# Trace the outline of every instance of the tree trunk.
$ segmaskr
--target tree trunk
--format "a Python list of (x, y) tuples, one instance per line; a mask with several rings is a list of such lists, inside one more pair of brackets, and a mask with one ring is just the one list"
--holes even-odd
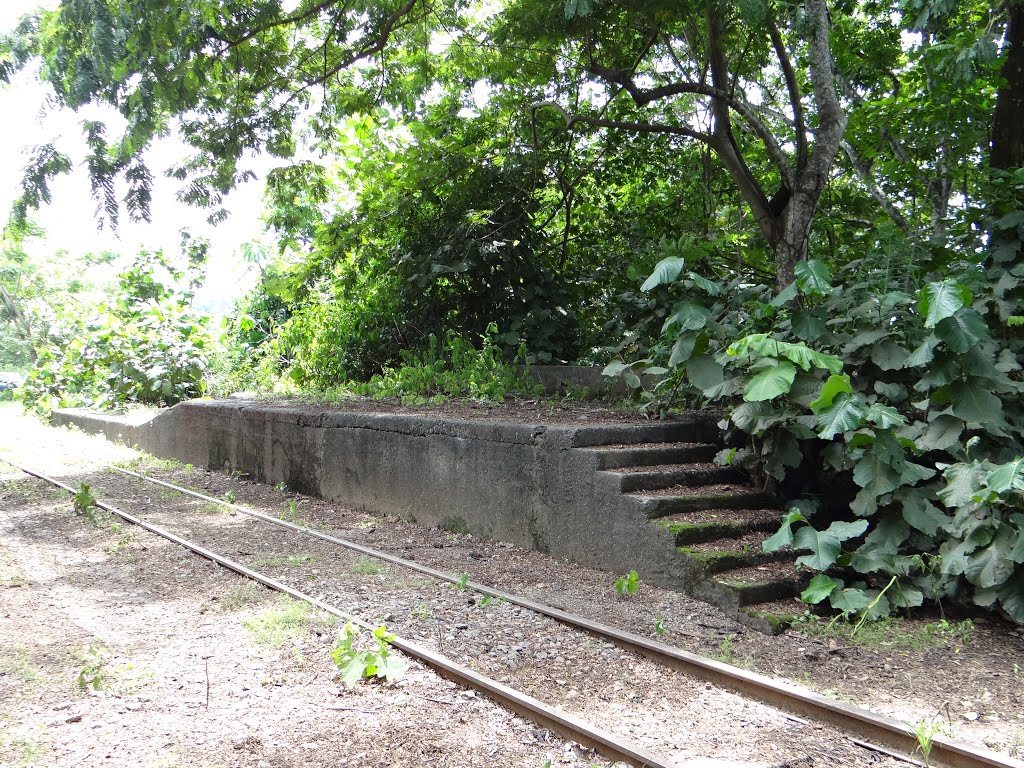
[(1006, 57), (1001, 73), (1002, 82), (997, 94), (990, 158), (990, 167), (998, 169), (1008, 169), (1024, 167), (1024, 0), (1011, 0), (1008, 11), (1009, 15), (1005, 43)]

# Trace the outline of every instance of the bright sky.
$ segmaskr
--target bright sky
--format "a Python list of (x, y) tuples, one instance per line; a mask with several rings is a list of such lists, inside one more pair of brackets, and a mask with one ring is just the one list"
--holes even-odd
[[(263, 181), (250, 182), (228, 196), (224, 207), (232, 213), (229, 219), (213, 228), (206, 221), (207, 212), (183, 205), (174, 198), (180, 182), (164, 179), (163, 171), (189, 152), (186, 146), (168, 138), (153, 149), (147, 160), (156, 182), (150, 223), (133, 223), (124, 212), (117, 235), (97, 229), (87, 173), (83, 167), (51, 184), (53, 202), (34, 217), (47, 233), (45, 242), (35, 243), (29, 249), (34, 257), (43, 258), (61, 248), (74, 254), (112, 250), (131, 255), (141, 247), (177, 252), (180, 228), (187, 227), (192, 235), (208, 237), (212, 244), (207, 285), (197, 297), (197, 303), (207, 309), (223, 311), (255, 281), (251, 270), (238, 253), (241, 243), (260, 238), (263, 229), (259, 219)], [(101, 111), (87, 114), (55, 109), (43, 110), (47, 92), (29, 72), (22, 72), (7, 89), (0, 87), (0, 115), (4, 115), (0, 146), (0, 222), (5, 221), (11, 205), (19, 193), (19, 184), (29, 148), (51, 141), (77, 162), (85, 155), (80, 126), (82, 119), (105, 119)], [(56, 7), (57, 0), (0, 0), (0, 31), (12, 30), (19, 17), (37, 6)], [(118, 118), (112, 111), (106, 119)]]

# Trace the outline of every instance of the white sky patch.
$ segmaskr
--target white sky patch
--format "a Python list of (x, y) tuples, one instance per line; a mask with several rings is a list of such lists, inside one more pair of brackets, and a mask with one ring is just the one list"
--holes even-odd
[[(51, 183), (52, 201), (32, 217), (46, 231), (46, 239), (29, 244), (28, 251), (34, 258), (45, 259), (60, 248), (76, 256), (90, 252), (116, 251), (129, 256), (141, 248), (177, 253), (181, 228), (187, 228), (194, 237), (207, 237), (212, 243), (206, 284), (195, 300), (198, 306), (217, 313), (228, 312), (232, 303), (254, 284), (256, 275), (240, 254), (241, 243), (260, 238), (264, 228), (260, 220), (266, 163), (257, 160), (252, 163), (259, 179), (241, 186), (227, 197), (223, 206), (232, 213), (228, 220), (212, 227), (206, 220), (210, 212), (181, 204), (175, 197), (181, 182), (164, 178), (163, 171), (191, 154), (191, 149), (172, 136), (155, 142), (146, 159), (154, 178), (151, 222), (133, 222), (123, 210), (117, 234), (97, 230), (95, 209), (86, 168), (80, 167)], [(85, 119), (101, 120), (109, 124), (108, 139), (117, 135), (114, 128), (123, 124), (119, 115), (111, 109), (87, 108), (77, 113), (67, 109), (45, 108), (48, 88), (40, 84), (30, 71), (20, 72), (9, 87), (0, 88), (0, 113), (5, 116), (0, 147), (0, 221), (5, 221), (13, 202), (20, 193), (20, 180), (32, 147), (52, 141), (78, 164), (86, 154), (80, 123)], [(0, 5), (0, 31), (11, 31), (21, 16), (40, 6), (56, 8), (57, 1), (41, 3), (36, 0), (1, 0)]]

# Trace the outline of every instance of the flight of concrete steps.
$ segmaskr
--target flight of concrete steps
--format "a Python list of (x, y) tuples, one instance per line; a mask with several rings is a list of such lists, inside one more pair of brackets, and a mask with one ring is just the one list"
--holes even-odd
[[(778, 529), (782, 512), (775, 496), (755, 488), (743, 470), (715, 464), (714, 457), (724, 447), (718, 442), (668, 442), (626, 443), (592, 446), (586, 450), (596, 454), (598, 473), (618, 478), (620, 492), (639, 504), (652, 525), (661, 527), (672, 534), (677, 558), (684, 559), (688, 594), (718, 606), (742, 623), (769, 631), (779, 631), (807, 608), (797, 599), (809, 577), (793, 565), (798, 554), (789, 548), (775, 553), (764, 553), (761, 544)], [(706, 427), (696, 437), (709, 437)]]

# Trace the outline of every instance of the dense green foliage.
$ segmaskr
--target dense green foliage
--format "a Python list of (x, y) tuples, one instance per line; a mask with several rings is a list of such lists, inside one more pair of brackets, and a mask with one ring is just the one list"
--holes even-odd
[(172, 404), (201, 394), (212, 341), (206, 328), (207, 318), (191, 310), (190, 303), (205, 253), (201, 246), (192, 250), (188, 272), (176, 270), (162, 252), (141, 252), (119, 276), (111, 296), (92, 305), (76, 300), (57, 308), (37, 342), (37, 363), (30, 373), (21, 392), (26, 406), (43, 413), (61, 405), (84, 405), (113, 409), (133, 403)]
[[(265, 150), (284, 162), (268, 178), (266, 220), (280, 247), (232, 324), (224, 381), (263, 388), (333, 390), (354, 379), (365, 392), (425, 399), (445, 392), (494, 397), (515, 388), (505, 364), (516, 360), (600, 362), (638, 388), (642, 371), (667, 377), (643, 404), (652, 412), (711, 404), (723, 409), (733, 446), (719, 458), (744, 464), (792, 506), (769, 548), (792, 545), (817, 575), (805, 597), (849, 613), (913, 607), (926, 598), (973, 600), (1024, 621), (1024, 415), (1021, 398), (1024, 320), (1024, 4), (906, 0), (715, 1), (506, 0), (497, 14), (471, 3), (381, 2), (246, 0), (167, 3), (66, 0), (0, 40), (0, 78), (35, 60), (63, 105), (105, 103), (120, 110), (124, 131), (86, 122), (87, 163), (105, 219), (147, 215), (151, 177), (143, 152), (155, 136), (176, 124), (196, 154), (169, 171), (183, 185), (180, 196), (219, 217), (222, 193), (247, 178), (245, 153)], [(107, 308), (110, 325), (69, 326), (63, 358), (44, 355), (34, 381), (39, 400), (69, 387), (87, 399), (120, 398), (121, 382), (133, 381), (134, 397), (170, 401), (193, 392), (176, 374), (207, 354), (186, 316), (134, 301)], [(23, 227), (32, 208), (49, 199), (49, 181), (75, 164), (58, 147), (43, 145), (31, 160), (13, 222)], [(130, 322), (141, 343), (119, 337), (113, 326)], [(96, 341), (99, 357), (75, 348), (78, 337)]]

